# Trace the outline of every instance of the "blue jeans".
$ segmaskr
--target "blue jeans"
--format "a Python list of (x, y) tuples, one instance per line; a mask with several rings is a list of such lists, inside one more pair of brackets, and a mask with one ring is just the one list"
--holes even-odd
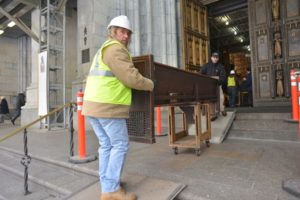
[(13, 123), (21, 114), (21, 108), (16, 108), (16, 111), (14, 117), (12, 119)]
[(237, 92), (237, 88), (235, 87), (230, 86), (228, 87), (227, 88), (227, 89), (229, 97), (229, 106), (231, 107), (235, 107), (236, 101), (235, 103)]
[(98, 139), (100, 146), (98, 150), (99, 156), (99, 174), (102, 191), (104, 193), (109, 192), (113, 192), (117, 191), (120, 187), (120, 182), (122, 171), (125, 161), (126, 155), (128, 151), (129, 147), (128, 131), (125, 119), (109, 118), (100, 118), (88, 117), (90, 123)]

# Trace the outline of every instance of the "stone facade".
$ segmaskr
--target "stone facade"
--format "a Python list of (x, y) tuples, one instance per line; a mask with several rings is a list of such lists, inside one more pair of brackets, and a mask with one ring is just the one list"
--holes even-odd
[[(74, 98), (77, 91), (84, 88), (85, 80), (91, 64), (93, 57), (102, 44), (106, 39), (107, 35), (107, 25), (113, 17), (120, 15), (127, 15), (132, 23), (133, 30), (132, 41), (130, 47), (130, 51), (134, 57), (135, 56), (150, 54), (154, 54), (154, 61), (166, 64), (171, 66), (178, 67), (180, 62), (179, 41), (180, 30), (179, 25), (179, 1), (169, 0), (147, 0), (143, 1), (139, 0), (114, 0), (110, 1), (100, 0), (92, 0), (90, 1), (78, 0), (78, 25), (77, 29), (78, 33), (78, 47), (77, 80), (73, 82), (73, 96)], [(87, 54), (88, 51), (88, 58), (81, 59)]]
[(0, 51), (0, 96), (5, 96), (8, 102), (9, 106), (10, 114), (13, 115), (14, 113), (16, 102), (16, 98), (17, 94), (21, 92), (25, 92), (28, 85), (29, 85), (31, 77), (31, 61), (27, 58), (31, 58), (31, 47), (30, 38), (26, 36), (22, 36), (21, 38), (15, 39), (10, 38), (0, 37), (0, 42), (1, 46), (5, 46), (5, 48), (1, 48)]
[[(66, 40), (66, 101), (75, 101), (78, 89), (84, 89), (86, 77), (94, 55), (106, 38), (107, 32), (107, 25), (112, 18), (121, 14), (129, 16), (134, 32), (132, 39), (130, 50), (133, 56), (153, 54), (155, 61), (175, 67), (182, 68), (182, 42), (180, 22), (180, 0), (113, 0), (109, 1), (103, 0), (77, 0), (77, 11), (67, 9)], [(249, 13), (251, 50), (251, 58), (253, 77), (254, 105), (289, 105), (290, 89), (289, 69), (300, 69), (300, 52), (297, 38), (299, 34), (300, 14), (298, 0), (281, 0), (279, 4), (279, 14), (274, 16), (272, 8), (273, 0), (249, 0)], [(22, 124), (36, 119), (38, 106), (38, 69), (37, 56), (39, 52), (39, 44), (26, 37), (17, 40), (11, 39), (1, 39), (1, 44), (7, 44), (7, 48), (1, 50), (0, 64), (5, 67), (1, 67), (0, 81), (9, 82), (10, 91), (14, 91), (11, 95), (21, 92), (26, 88), (27, 103), (23, 110)], [(39, 35), (39, 11), (35, 9), (32, 13), (32, 31)], [(3, 76), (10, 70), (9, 76)], [(31, 52), (26, 54), (21, 52)], [(4, 95), (4, 90), (0, 87)], [(19, 58), (17, 62), (15, 57)]]
[(253, 78), (253, 89), (254, 105), (257, 106), (264, 105), (268, 106), (281, 105), (289, 105), (291, 93), (290, 90), (290, 69), (300, 69), (300, 14), (300, 5), (299, 0), (249, 0), (249, 18), (251, 49), (251, 58)]
[[(65, 75), (66, 81), (66, 100), (67, 102), (71, 101), (72, 97), (72, 82), (76, 79), (77, 73), (77, 37), (77, 12), (72, 9), (67, 9), (66, 14), (66, 33), (65, 61), (65, 65), (66, 71)], [(26, 58), (31, 59), (31, 65), (30, 69), (31, 77), (27, 79), (26, 78), (27, 82), (30, 82), (26, 90), (26, 94), (27, 100), (26, 105), (22, 109), (21, 122), (23, 125), (33, 121), (37, 118), (38, 114), (38, 64), (39, 44), (35, 41), (31, 39), (31, 55)], [(31, 30), (37, 35), (39, 35), (39, 17), (40, 15), (39, 10), (34, 10), (32, 13), (32, 25)], [(39, 123), (34, 126), (39, 128)]]
[[(130, 49), (133, 56), (149, 54), (153, 54), (155, 61), (176, 67), (180, 67), (180, 52), (179, 43), (180, 39), (179, 14), (179, 0), (148, 0), (144, 1), (138, 0), (114, 0), (110, 1), (100, 0), (92, 0), (90, 1), (78, 0), (77, 12), (73, 10), (67, 10), (66, 37), (66, 88), (66, 101), (76, 101), (76, 94), (79, 89), (84, 89), (85, 80), (92, 60), (94, 55), (106, 38), (107, 34), (107, 25), (112, 18), (121, 14), (129, 16), (134, 32)], [(29, 74), (24, 80), (24, 74), (19, 78), (26, 82), (27, 90), (26, 88), (27, 103), (23, 108), (22, 123), (23, 125), (36, 119), (38, 107), (38, 62), (39, 44), (33, 40), (31, 40), (30, 50), (31, 54), (26, 56), (32, 66), (29, 70)], [(32, 11), (32, 31), (39, 36), (39, 10)], [(26, 48), (21, 46), (22, 51)], [(23, 44), (21, 40), (19, 45)], [(20, 63), (25, 62), (20, 60)]]

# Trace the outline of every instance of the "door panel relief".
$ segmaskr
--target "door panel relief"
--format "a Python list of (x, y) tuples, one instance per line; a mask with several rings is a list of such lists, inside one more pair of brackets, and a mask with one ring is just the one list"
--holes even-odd
[(263, 24), (267, 22), (267, 17), (266, 13), (267, 13), (266, 11), (265, 0), (259, 0), (255, 2), (255, 11), (257, 12), (255, 12), (256, 25)]
[(248, 0), (250, 28), (252, 64), (253, 77), (254, 87), (254, 106), (259, 105), (270, 105), (270, 103), (274, 103), (274, 105), (290, 105), (290, 69), (300, 69), (300, 0)]
[(287, 16), (288, 18), (293, 17), (299, 16), (300, 14), (299, 12), (300, 8), (300, 4), (299, 0), (285, 0), (287, 1), (286, 6), (286, 10)]
[(283, 65), (282, 64), (278, 64), (273, 66), (275, 79), (275, 93), (274, 97), (284, 97), (285, 94), (284, 83), (285, 82), (284, 77)]
[(269, 56), (268, 55), (268, 49), (269, 51), (268, 45), (269, 47), (268, 42), (268, 37), (265, 30), (260, 30), (257, 34), (257, 39), (258, 55), (258, 61), (264, 61), (268, 60)]
[(293, 57), (294, 56), (300, 56), (300, 27), (298, 26), (294, 26), (290, 25), (292, 26), (288, 29), (288, 46), (289, 44), (288, 51), (288, 55)]
[(183, 64), (186, 70), (193, 71), (199, 71), (202, 65), (206, 63), (208, 59), (208, 46), (207, 9), (202, 4), (197, 1), (191, 0), (181, 0), (181, 9), (182, 21), (181, 25), (183, 40)]
[(265, 66), (267, 67), (259, 67), (259, 92), (260, 90), (259, 96), (262, 98), (266, 98), (271, 96), (270, 83), (271, 85), (270, 78), (269, 67)]

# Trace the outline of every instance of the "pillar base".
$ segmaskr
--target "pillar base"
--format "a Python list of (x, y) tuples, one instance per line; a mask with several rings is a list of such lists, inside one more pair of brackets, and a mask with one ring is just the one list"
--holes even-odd
[(72, 156), (74, 157), (70, 157), (69, 162), (76, 164), (85, 163), (87, 163), (93, 161), (97, 159), (97, 156), (87, 156), (83, 158), (78, 156)]
[(283, 120), (289, 123), (299, 123), (299, 120), (287, 119)]
[(158, 134), (156, 132), (155, 137), (159, 137), (168, 136), (168, 133), (164, 133)]
[(300, 198), (300, 178), (296, 178), (294, 179), (289, 179), (285, 181), (282, 182), (282, 189), (291, 194), (299, 198)]

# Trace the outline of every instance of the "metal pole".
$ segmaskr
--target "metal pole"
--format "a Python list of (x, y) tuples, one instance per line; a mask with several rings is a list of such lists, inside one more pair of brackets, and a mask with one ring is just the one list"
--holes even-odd
[(74, 143), (73, 139), (74, 135), (73, 118), (73, 106), (74, 105), (70, 104), (69, 113), (70, 116), (69, 116), (70, 134), (70, 157), (73, 157), (74, 155)]
[(28, 165), (30, 164), (31, 158), (28, 154), (27, 139), (27, 131), (28, 130), (24, 129), (24, 155), (21, 160), (21, 164), (25, 167), (24, 172), (24, 195), (27, 195), (31, 193), (30, 191), (29, 193), (28, 186)]

